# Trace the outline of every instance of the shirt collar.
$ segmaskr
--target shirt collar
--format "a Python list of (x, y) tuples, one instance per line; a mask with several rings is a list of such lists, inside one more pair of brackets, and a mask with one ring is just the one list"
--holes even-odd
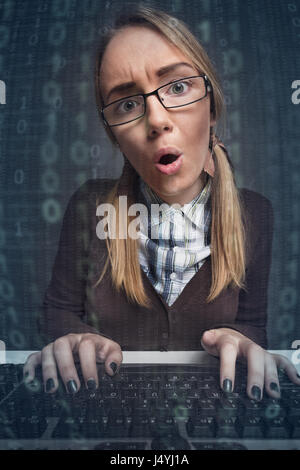
[[(177, 209), (168, 204), (164, 201), (151, 189), (147, 183), (145, 183), (139, 176), (139, 189), (149, 212), (149, 222), (150, 226), (157, 225), (169, 221), (173, 214), (175, 214), (179, 211), (192, 222), (199, 227), (199, 221), (204, 220), (199, 216), (203, 209), (203, 205), (207, 204), (209, 200), (211, 192), (211, 179), (209, 178), (206, 184), (199, 194), (190, 202)], [(157, 204), (161, 206), (160, 217), (152, 213), (151, 212), (151, 204)]]

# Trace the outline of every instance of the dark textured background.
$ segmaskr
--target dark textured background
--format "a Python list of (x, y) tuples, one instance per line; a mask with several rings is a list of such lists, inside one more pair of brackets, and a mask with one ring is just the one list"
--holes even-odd
[[(35, 323), (45, 289), (49, 281), (64, 211), (71, 194), (88, 178), (120, 176), (123, 159), (111, 146), (99, 122), (95, 105), (93, 82), (93, 63), (99, 30), (111, 21), (112, 15), (127, 1), (77, 0), (0, 0), (0, 78), (6, 85), (6, 104), (0, 104), (0, 339), (5, 340), (8, 349), (34, 349), (42, 346)], [(157, 0), (143, 3), (161, 8), (184, 20), (196, 34), (212, 59), (222, 83), (227, 103), (227, 127), (221, 136), (228, 147), (235, 166), (238, 185), (259, 191), (271, 200), (275, 215), (275, 229), (269, 295), (269, 348), (288, 348), (293, 340), (300, 339), (299, 294), (299, 228), (300, 167), (300, 105), (292, 103), (292, 93), (300, 102), (300, 93), (292, 89), (292, 83), (300, 78), (300, 1), (270, 0)]]

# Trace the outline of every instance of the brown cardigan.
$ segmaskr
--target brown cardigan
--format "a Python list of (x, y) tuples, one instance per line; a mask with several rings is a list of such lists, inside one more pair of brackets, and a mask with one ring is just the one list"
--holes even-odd
[(211, 257), (209, 256), (200, 269), (189, 282), (172, 306), (168, 306), (152, 286), (145, 273), (141, 271), (146, 292), (151, 301), (151, 309), (143, 308), (128, 302), (124, 292), (117, 293), (113, 288), (108, 269), (104, 278), (96, 288), (91, 287), (99, 277), (106, 259), (106, 245), (104, 240), (100, 240), (96, 234), (96, 226), (99, 220), (96, 216), (96, 198), (100, 197), (99, 204), (117, 180), (97, 179), (87, 181), (72, 195), (65, 213), (51, 281), (45, 294), (39, 325), (45, 344), (69, 333), (98, 333), (108, 337), (119, 343), (123, 350), (201, 350), (201, 336), (205, 330), (220, 327), (228, 327), (236, 330), (247, 336), (263, 347), (267, 347), (266, 323), (267, 319), (267, 291), (271, 259), (273, 228), (273, 212), (271, 204), (264, 196), (247, 189), (240, 189), (244, 217), (247, 222), (246, 277), (247, 292), (243, 290), (227, 288), (212, 302), (207, 304), (205, 300), (208, 295), (211, 281)]

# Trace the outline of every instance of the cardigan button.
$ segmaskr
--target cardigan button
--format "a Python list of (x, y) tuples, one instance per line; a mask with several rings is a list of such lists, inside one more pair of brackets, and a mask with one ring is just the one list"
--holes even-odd
[(174, 272), (173, 271), (170, 275), (170, 279), (173, 280), (177, 279), (177, 274)]

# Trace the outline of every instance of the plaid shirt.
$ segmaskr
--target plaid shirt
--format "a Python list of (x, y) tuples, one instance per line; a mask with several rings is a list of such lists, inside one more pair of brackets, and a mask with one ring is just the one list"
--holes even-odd
[[(210, 178), (198, 196), (189, 203), (177, 208), (172, 207), (159, 198), (143, 180), (139, 177), (139, 193), (140, 201), (146, 205), (148, 212), (148, 223), (142, 222), (139, 237), (139, 259), (141, 267), (157, 292), (163, 297), (166, 303), (170, 306), (174, 303), (186, 285), (199, 269), (210, 254), (210, 231), (211, 213), (210, 204), (211, 182)], [(150, 209), (157, 205), (155, 211)], [(160, 205), (160, 211), (156, 210)]]

